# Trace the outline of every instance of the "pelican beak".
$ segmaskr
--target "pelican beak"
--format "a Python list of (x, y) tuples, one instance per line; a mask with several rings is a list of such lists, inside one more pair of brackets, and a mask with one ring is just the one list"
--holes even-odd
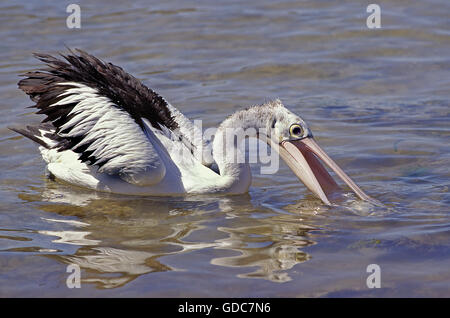
[(354, 191), (357, 196), (363, 200), (375, 203), (377, 201), (371, 198), (362, 191), (353, 181), (319, 146), (311, 136), (303, 139), (292, 141), (282, 141), (279, 148), (280, 155), (287, 164), (300, 180), (317, 196), (326, 204), (330, 205), (329, 197), (333, 194), (341, 189), (318, 159), (322, 161), (331, 169)]

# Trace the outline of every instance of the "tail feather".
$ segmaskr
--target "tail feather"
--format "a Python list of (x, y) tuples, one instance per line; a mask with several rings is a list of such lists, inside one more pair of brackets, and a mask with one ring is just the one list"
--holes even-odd
[(45, 140), (40, 138), (44, 137), (42, 134), (42, 130), (39, 130), (40, 126), (27, 126), (26, 129), (22, 128), (7, 127), (9, 129), (26, 137), (37, 143), (42, 146), (48, 149), (52, 149), (52, 146), (48, 144)]

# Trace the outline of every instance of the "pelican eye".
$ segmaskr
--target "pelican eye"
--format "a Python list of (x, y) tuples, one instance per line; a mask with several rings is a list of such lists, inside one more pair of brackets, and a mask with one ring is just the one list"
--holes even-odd
[(303, 130), (301, 126), (297, 124), (294, 124), (290, 126), (290, 135), (294, 137), (301, 137), (303, 133)]

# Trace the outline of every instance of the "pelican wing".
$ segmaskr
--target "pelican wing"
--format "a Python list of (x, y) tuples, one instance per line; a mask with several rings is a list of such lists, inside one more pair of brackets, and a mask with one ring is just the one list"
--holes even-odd
[(167, 102), (163, 98), (117, 66), (102, 61), (78, 49), (77, 54), (71, 51), (61, 59), (45, 54), (34, 54), (37, 58), (47, 64), (47, 68), (23, 74), (27, 77), (19, 82), (19, 86), (36, 104), (32, 106), (39, 109), (38, 113), (47, 115), (43, 122), (51, 122), (55, 129), (46, 131), (47, 137), (54, 141), (51, 147), (63, 151), (70, 150), (79, 154), (79, 160), (89, 165), (98, 167), (98, 172), (116, 175), (131, 183), (142, 185), (157, 183), (164, 175), (165, 168), (158, 145), (154, 132), (174, 134), (178, 129), (178, 125)]

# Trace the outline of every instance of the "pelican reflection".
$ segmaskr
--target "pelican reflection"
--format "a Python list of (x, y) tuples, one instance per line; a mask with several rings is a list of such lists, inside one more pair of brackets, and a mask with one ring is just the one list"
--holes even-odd
[[(41, 254), (63, 263), (79, 265), (82, 271), (81, 282), (95, 284), (99, 288), (114, 288), (122, 286), (145, 274), (168, 271), (188, 271), (192, 263), (192, 251), (200, 251), (209, 257), (211, 266), (239, 267), (243, 269), (237, 277), (264, 279), (276, 282), (285, 282), (290, 280), (289, 271), (298, 264), (306, 261), (311, 257), (301, 249), (316, 243), (308, 236), (310, 231), (317, 228), (302, 221), (298, 214), (280, 214), (265, 206), (253, 204), (250, 195), (208, 197), (204, 196), (172, 198), (140, 198), (88, 192), (84, 190), (62, 185), (53, 184), (43, 188), (39, 194), (20, 194), (21, 199), (33, 202), (39, 202), (41, 210), (54, 213), (54, 217), (41, 217), (49, 227), (37, 232), (50, 238), (51, 243), (44, 247), (58, 252)], [(166, 261), (166, 256), (181, 255), (187, 262), (177, 262), (175, 266)]]

